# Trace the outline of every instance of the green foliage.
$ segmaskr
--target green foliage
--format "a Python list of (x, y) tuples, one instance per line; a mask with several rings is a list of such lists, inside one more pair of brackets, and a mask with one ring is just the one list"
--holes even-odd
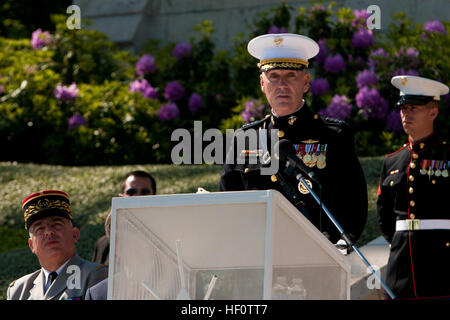
[[(121, 50), (103, 34), (93, 30), (69, 30), (66, 26), (67, 15), (52, 15), (51, 43), (39, 49), (33, 49), (29, 39), (0, 38), (0, 138), (1, 160), (71, 165), (117, 164), (151, 162), (156, 163), (168, 163), (173, 145), (169, 138), (176, 128), (185, 128), (192, 132), (194, 120), (201, 120), (203, 128), (237, 129), (243, 122), (241, 115), (246, 101), (265, 98), (260, 88), (257, 61), (247, 53), (247, 42), (253, 37), (277, 30), (304, 34), (326, 45), (322, 62), (318, 57), (310, 59), (311, 80), (326, 79), (330, 86), (329, 91), (321, 95), (309, 93), (304, 97), (313, 112), (327, 113), (335, 96), (346, 96), (352, 107), (346, 120), (356, 131), (358, 153), (365, 156), (389, 153), (401, 145), (404, 135), (399, 127), (396, 132), (386, 126), (399, 93), (389, 82), (394, 73), (417, 71), (420, 75), (449, 83), (450, 23), (443, 22), (447, 30), (446, 34), (424, 32), (422, 24), (414, 24), (403, 14), (398, 14), (385, 37), (377, 30), (373, 30), (375, 44), (362, 48), (355, 48), (351, 40), (357, 30), (366, 28), (364, 19), (357, 20), (354, 12), (348, 8), (338, 7), (332, 2), (326, 5), (322, 2), (313, 2), (310, 10), (302, 7), (296, 9), (283, 2), (269, 10), (261, 12), (247, 29), (233, 38), (233, 45), (230, 51), (217, 51), (212, 36), (214, 32), (213, 22), (207, 20), (193, 27), (197, 34), (188, 41), (191, 51), (181, 59), (174, 56), (175, 42), (162, 46), (156, 41), (149, 41), (137, 55)], [(356, 96), (359, 92), (356, 77), (363, 70), (368, 70), (370, 64), (379, 80), (372, 85), (389, 104), (388, 113), (377, 118), (367, 114), (366, 106), (357, 106)], [(168, 103), (165, 93), (166, 86), (175, 79), (185, 88), (185, 96), (175, 102), (180, 115), (170, 120), (160, 120), (161, 109)], [(158, 98), (146, 98), (139, 92), (128, 92), (133, 81), (146, 79), (158, 92)], [(340, 54), (346, 63), (346, 68), (336, 74), (326, 71), (323, 60), (326, 56)], [(77, 85), (79, 96), (71, 101), (60, 100), (53, 92), (58, 85), (68, 86), (73, 83)], [(157, 70), (143, 75), (137, 74), (136, 63), (144, 54), (154, 56)], [(435, 126), (444, 134), (448, 136), (448, 97), (442, 101), (443, 108)], [(193, 93), (201, 95), (202, 109), (195, 111), (189, 109), (189, 99)], [(75, 115), (80, 115), (87, 123), (69, 130), (68, 122)], [(387, 56), (370, 56), (376, 49), (383, 49)], [(7, 0), (0, 10), (17, 5)], [(18, 25), (17, 34), (22, 34)], [(441, 54), (435, 54), (438, 47)]]
[(25, 229), (19, 229), (7, 228), (0, 225), (0, 239), (3, 239), (0, 243), (0, 254), (6, 251), (14, 249), (20, 247), (22, 247), (28, 238), (28, 234)]

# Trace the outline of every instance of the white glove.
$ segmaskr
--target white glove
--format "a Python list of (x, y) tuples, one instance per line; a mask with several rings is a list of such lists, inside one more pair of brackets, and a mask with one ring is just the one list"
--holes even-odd
[(210, 192), (201, 187), (198, 187), (198, 189), (196, 193), (208, 193)]
[(335, 243), (336, 248), (344, 255), (348, 255), (349, 253), (348, 246), (346, 242), (342, 239), (341, 239)]

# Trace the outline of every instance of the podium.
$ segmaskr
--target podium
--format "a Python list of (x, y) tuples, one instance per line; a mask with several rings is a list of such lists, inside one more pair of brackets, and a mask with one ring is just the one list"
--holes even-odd
[[(289, 287), (292, 281), (300, 279), (306, 291), (306, 299), (350, 299), (350, 265), (343, 256), (282, 194), (275, 190), (258, 191), (222, 192), (113, 198), (108, 289), (108, 299), (176, 299), (184, 289), (184, 299), (203, 299), (209, 290), (210, 299), (221, 300), (274, 299), (274, 287), (277, 281), (284, 280)], [(211, 286), (216, 275), (215, 286)]]

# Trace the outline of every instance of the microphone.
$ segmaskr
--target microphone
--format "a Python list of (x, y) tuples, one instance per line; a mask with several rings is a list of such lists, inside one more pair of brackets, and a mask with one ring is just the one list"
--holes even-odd
[(275, 144), (274, 148), (274, 152), (275, 156), (282, 161), (288, 162), (291, 166), (296, 168), (306, 175), (314, 182), (320, 185), (319, 181), (316, 179), (315, 174), (312, 169), (305, 165), (297, 156), (294, 148), (291, 142), (286, 139), (282, 139)]

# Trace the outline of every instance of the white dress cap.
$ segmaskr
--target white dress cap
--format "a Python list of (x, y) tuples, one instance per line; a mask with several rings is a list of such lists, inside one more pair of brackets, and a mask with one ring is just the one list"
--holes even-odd
[(440, 82), (426, 78), (417, 76), (401, 75), (391, 78), (391, 84), (400, 90), (400, 96), (410, 95), (413, 96), (424, 96), (431, 97), (436, 101), (440, 100), (440, 96), (449, 93), (449, 87), (446, 85)]
[(302, 35), (286, 33), (280, 34), (270, 34), (262, 35), (252, 39), (248, 44), (248, 52), (254, 57), (260, 60), (259, 66), (263, 72), (273, 68), (290, 69), (300, 69), (308, 66), (308, 60), (317, 55), (319, 51), (319, 47), (316, 42), (308, 37)]

